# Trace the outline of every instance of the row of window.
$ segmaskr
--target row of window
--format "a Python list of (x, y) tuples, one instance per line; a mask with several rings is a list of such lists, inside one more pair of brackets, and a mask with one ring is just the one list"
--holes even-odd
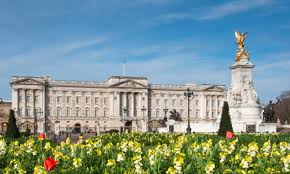
[[(69, 96), (66, 96), (65, 99), (65, 103), (67, 104), (71, 104), (73, 100), (71, 99), (73, 98), (76, 104), (81, 104), (82, 100), (83, 100), (85, 104), (91, 104), (89, 103), (94, 102), (95, 105), (99, 105), (101, 100), (101, 98), (99, 97), (95, 97), (93, 101), (92, 102), (90, 97), (81, 98), (80, 96), (73, 97)], [(56, 103), (58, 104), (62, 104), (63, 100), (62, 102), (63, 96), (57, 96), (56, 99)], [(108, 105), (109, 101), (109, 98), (108, 97), (104, 97), (103, 100), (104, 105)]]
[[(166, 99), (164, 99), (164, 105), (167, 106), (169, 102), (167, 101), (171, 101), (171, 106), (176, 106), (177, 102), (177, 100), (175, 99), (170, 99), (172, 100)], [(179, 101), (179, 105), (182, 106), (183, 106), (184, 102), (184, 99), (180, 99)], [(160, 99), (156, 99), (156, 105), (159, 106), (160, 104)], [(199, 100), (195, 100), (195, 104), (197, 108), (199, 105)]]
[[(87, 117), (94, 116), (94, 117), (103, 116), (105, 117), (108, 116), (108, 109), (101, 110), (104, 111), (102, 112), (101, 113), (100, 109), (96, 108), (92, 110), (88, 108), (84, 109), (80, 109), (80, 108), (73, 109), (69, 108), (63, 109), (59, 107), (56, 110), (55, 116), (56, 115), (58, 117), (64, 116), (68, 117), (73, 116), (78, 117), (83, 116)], [(52, 111), (52, 109), (49, 110), (47, 115), (50, 116), (54, 115)], [(81, 112), (83, 113), (81, 116)]]

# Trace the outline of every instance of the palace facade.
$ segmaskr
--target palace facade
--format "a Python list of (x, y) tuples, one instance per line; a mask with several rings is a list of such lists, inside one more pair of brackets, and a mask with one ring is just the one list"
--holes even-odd
[[(144, 77), (111, 76), (105, 81), (100, 83), (92, 81), (78, 81), (56, 80), (48, 77), (13, 76), (11, 80), (12, 96), (12, 107), (15, 111), (18, 125), (21, 131), (28, 129), (32, 132), (62, 131), (81, 132), (104, 132), (112, 130), (123, 131), (127, 129), (132, 129), (136, 131), (156, 131), (160, 126), (160, 120), (169, 117), (171, 111), (176, 110), (180, 115), (184, 123), (187, 123), (188, 113), (192, 124), (205, 122), (216, 127), (218, 117), (221, 114), (223, 103), (226, 99), (226, 88), (224, 85), (204, 84), (200, 85), (192, 84), (179, 85), (155, 84), (148, 83), (148, 79)], [(193, 95), (189, 100), (189, 114), (188, 111), (188, 101), (184, 93), (188, 88), (193, 91)], [(199, 123), (197, 128), (201, 129), (203, 125)], [(193, 125), (192, 132), (195, 129)]]

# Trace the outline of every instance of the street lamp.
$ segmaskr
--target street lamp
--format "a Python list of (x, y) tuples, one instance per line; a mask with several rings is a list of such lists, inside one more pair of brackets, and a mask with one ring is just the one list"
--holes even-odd
[(164, 110), (163, 108), (164, 114), (165, 114), (164, 119), (167, 120), (167, 115), (168, 109), (166, 107)]
[(193, 92), (191, 91), (190, 90), (188, 87), (186, 92), (184, 92), (184, 96), (186, 96), (188, 100), (187, 104), (188, 102), (188, 122), (187, 133), (190, 134), (191, 133), (190, 122), (190, 118), (189, 113), (190, 115), (189, 111), (190, 111), (189, 107), (190, 97), (193, 96)]
[(128, 113), (127, 115), (128, 110), (125, 106), (123, 109), (124, 115), (125, 117), (125, 113), (127, 117)]

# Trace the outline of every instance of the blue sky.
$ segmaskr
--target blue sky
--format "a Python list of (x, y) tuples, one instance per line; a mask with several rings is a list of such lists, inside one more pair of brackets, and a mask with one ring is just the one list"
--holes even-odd
[(245, 49), (250, 52), (251, 60), (256, 66), (254, 70), (254, 82), (260, 98), (264, 103), (280, 94), (283, 90), (290, 90), (290, 1), (259, 0), (217, 1), (207, 0), (197, 0), (193, 1), (183, 0), (104, 0), (64, 1), (56, 0), (44, 1), (30, 0), (24, 1), (0, 0), (0, 96), (7, 100), (11, 99), (9, 82), (12, 75), (21, 75), (42, 76), (49, 75), (58, 80), (83, 80), (104, 81), (109, 75), (122, 75), (122, 62), (124, 57), (127, 59), (126, 75), (148, 77), (150, 83), (161, 83), (184, 84), (188, 82), (222, 84), (230, 86), (230, 66), (234, 61), (234, 55), (237, 48), (235, 43), (234, 30), (249, 31)]

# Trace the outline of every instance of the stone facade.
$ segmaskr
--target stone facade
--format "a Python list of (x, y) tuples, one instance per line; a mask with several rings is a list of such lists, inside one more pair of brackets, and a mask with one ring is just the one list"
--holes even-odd
[(9, 115), (9, 113), (12, 108), (12, 104), (11, 102), (3, 101), (1, 97), (0, 100), (0, 133), (2, 134), (6, 132), (7, 128), (8, 121)]
[[(211, 127), (216, 127), (218, 117), (221, 113), (223, 103), (226, 98), (227, 91), (225, 85), (212, 85), (208, 84), (198, 85), (194, 84), (176, 85), (165, 85), (149, 84), (147, 77), (136, 77), (114, 76), (108, 78), (105, 82), (99, 83), (91, 81), (74, 81), (54, 80), (50, 77), (13, 76), (11, 80), (12, 96), (12, 107), (16, 112), (17, 123), (22, 132), (27, 128), (36, 132), (53, 131), (57, 132), (61, 131), (82, 132), (104, 132), (115, 129), (120, 131), (130, 129), (137, 131), (156, 131), (159, 126), (159, 120), (169, 116), (169, 112), (165, 115), (164, 109), (170, 111), (174, 109), (179, 112), (184, 123), (187, 123), (188, 109), (187, 99), (184, 94), (188, 87), (194, 94), (189, 103), (190, 119), (191, 123), (197, 125), (191, 129), (196, 131), (210, 132), (215, 130)], [(179, 132), (183, 132), (181, 127)]]

